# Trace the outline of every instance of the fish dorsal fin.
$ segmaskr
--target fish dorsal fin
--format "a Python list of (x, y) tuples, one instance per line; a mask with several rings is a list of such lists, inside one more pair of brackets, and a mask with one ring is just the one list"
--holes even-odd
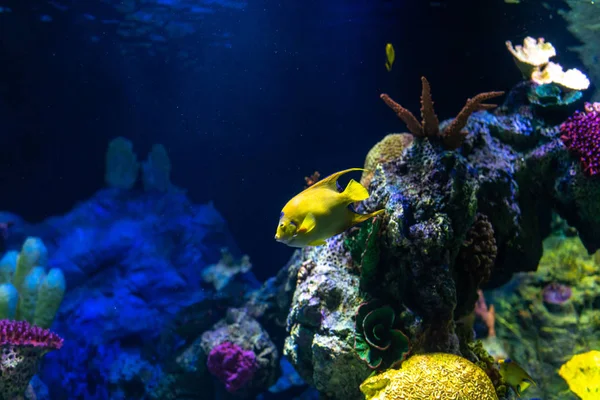
[(363, 185), (356, 181), (357, 180), (352, 179), (348, 184), (346, 188), (343, 192), (344, 195), (347, 199), (349, 203), (352, 203), (362, 201), (366, 199), (370, 196), (367, 190)]
[(300, 233), (305, 234), (309, 233), (315, 228), (316, 224), (316, 220), (313, 214), (312, 213), (308, 213), (304, 219), (300, 227), (299, 227), (297, 232)]
[(355, 171), (366, 171), (362, 168), (352, 168), (338, 172), (326, 177), (312, 185), (308, 189), (319, 187), (328, 187), (332, 190), (338, 191), (337, 188), (337, 181), (339, 177), (347, 173)]

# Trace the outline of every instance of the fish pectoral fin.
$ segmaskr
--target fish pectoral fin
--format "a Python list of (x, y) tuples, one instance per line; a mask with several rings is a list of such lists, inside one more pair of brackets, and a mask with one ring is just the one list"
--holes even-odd
[(367, 199), (370, 195), (367, 189), (363, 185), (356, 181), (357, 180), (351, 179), (343, 193), (349, 203), (353, 203)]
[(316, 224), (316, 220), (313, 214), (312, 213), (308, 213), (304, 219), (301, 225), (296, 232), (304, 234), (309, 233), (315, 228)]
[(317, 240), (315, 240), (311, 242), (308, 243), (309, 246), (318, 246), (326, 244), (326, 241), (321, 239)]

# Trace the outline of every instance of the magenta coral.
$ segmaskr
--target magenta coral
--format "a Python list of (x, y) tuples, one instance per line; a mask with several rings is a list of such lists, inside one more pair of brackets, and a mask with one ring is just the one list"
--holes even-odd
[(43, 355), (52, 350), (61, 349), (64, 340), (51, 331), (32, 325), (25, 321), (0, 320), (0, 377), (0, 399), (7, 399), (22, 398), (31, 379), (37, 371), (39, 362)]
[(561, 134), (561, 139), (568, 149), (579, 158), (582, 164), (584, 172), (589, 176), (594, 176), (600, 173), (600, 103), (586, 103), (584, 111), (578, 111), (560, 126)]
[(252, 379), (257, 368), (256, 359), (255, 355), (253, 351), (245, 350), (233, 343), (229, 342), (224, 342), (214, 347), (210, 352), (207, 362), (208, 370), (224, 384), (227, 391), (233, 393), (246, 385)]
[(0, 320), (0, 346), (8, 345), (21, 346), (26, 346), (43, 347), (49, 350), (56, 350), (61, 348), (63, 344), (63, 339), (49, 330), (32, 325), (25, 321)]

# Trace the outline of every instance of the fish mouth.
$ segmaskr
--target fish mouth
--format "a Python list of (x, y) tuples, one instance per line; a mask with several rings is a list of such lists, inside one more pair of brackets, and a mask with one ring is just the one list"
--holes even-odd
[(291, 237), (287, 238), (281, 237), (277, 235), (274, 236), (276, 237), (274, 237), (276, 241), (281, 243), (288, 244), (292, 239)]

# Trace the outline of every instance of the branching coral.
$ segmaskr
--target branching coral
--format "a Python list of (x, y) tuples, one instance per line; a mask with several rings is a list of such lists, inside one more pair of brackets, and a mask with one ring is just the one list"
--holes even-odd
[(314, 171), (310, 176), (306, 177), (304, 177), (305, 183), (305, 189), (311, 186), (317, 182), (318, 181), (319, 181), (321, 175), (320, 174), (318, 171)]
[(449, 125), (441, 132), (438, 118), (434, 110), (431, 94), (430, 84), (425, 77), (422, 77), (421, 114), (422, 120), (420, 123), (412, 113), (394, 101), (386, 94), (381, 94), (381, 98), (396, 114), (407, 126), (410, 132), (417, 137), (421, 137), (434, 138), (441, 137), (445, 148), (451, 150), (459, 148), (467, 134), (463, 129), (466, 126), (469, 116), (476, 111), (490, 110), (496, 107), (496, 105), (483, 103), (486, 101), (504, 94), (504, 92), (497, 91), (481, 93), (472, 98), (468, 99), (465, 105), (459, 113)]
[(24, 320), (44, 328), (50, 327), (61, 303), (66, 289), (65, 277), (60, 269), (52, 268), (47, 274), (44, 267), (47, 262), (47, 249), (39, 238), (29, 237), (24, 243), (20, 253), (12, 252), (7, 253), (2, 260), (0, 268), (0, 318)]

